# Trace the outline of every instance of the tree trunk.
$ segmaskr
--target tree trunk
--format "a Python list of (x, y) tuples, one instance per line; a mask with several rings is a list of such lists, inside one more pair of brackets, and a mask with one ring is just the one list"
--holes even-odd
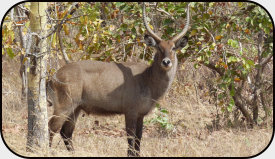
[[(24, 104), (27, 99), (27, 76), (28, 60), (24, 60), (25, 58), (25, 56), (22, 51), (20, 57), (20, 73), (22, 80), (22, 87), (21, 102)], [(20, 43), (21, 48), (27, 49), (26, 48), (24, 37), (22, 31), (22, 26), (18, 25), (20, 26), (17, 26), (18, 30), (18, 32)], [(17, 17), (16, 21), (21, 21), (24, 19), (22, 18), (24, 14), (21, 13), (18, 5), (17, 7), (16, 5), (15, 9)]]
[[(46, 45), (47, 47), (46, 39), (41, 40), (35, 35), (30, 37), (32, 40), (30, 52), (33, 55), (29, 56), (30, 58), (30, 68), (27, 74), (28, 78), (28, 128), (27, 147), (27, 151), (35, 152), (35, 150), (47, 150), (48, 144), (48, 120), (47, 113), (46, 90), (45, 82), (46, 72), (46, 62), (47, 56), (45, 53), (47, 50)], [(31, 11), (30, 16), (30, 28), (31, 32), (42, 36), (46, 35), (45, 26), (46, 28), (46, 13), (45, 11), (47, 7), (47, 2), (32, 2), (30, 8)]]

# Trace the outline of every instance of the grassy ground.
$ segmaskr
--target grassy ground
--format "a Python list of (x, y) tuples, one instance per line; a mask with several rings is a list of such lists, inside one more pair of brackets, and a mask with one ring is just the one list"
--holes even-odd
[[(193, 84), (186, 85), (179, 81), (175, 81), (171, 89), (164, 99), (159, 102), (161, 107), (168, 110), (169, 123), (173, 125), (173, 129), (167, 130), (163, 129), (158, 123), (150, 123), (159, 112), (155, 109), (149, 115), (145, 117), (144, 131), (141, 146), (141, 156), (194, 156), (198, 157), (203, 156), (249, 156), (257, 154), (265, 148), (270, 141), (272, 135), (273, 125), (272, 119), (264, 126), (257, 126), (252, 129), (247, 129), (244, 125), (240, 124), (234, 127), (229, 127), (223, 124), (218, 127), (214, 123), (217, 111), (215, 106), (210, 104), (201, 98), (197, 98), (194, 89)], [(76, 152), (72, 153), (67, 151), (59, 134), (56, 135), (53, 140), (53, 148), (48, 151), (39, 152), (35, 154), (31, 154), (25, 151), (27, 131), (27, 108), (25, 104), (21, 102), (21, 80), (19, 76), (19, 64), (13, 61), (3, 60), (2, 65), (2, 130), (5, 142), (15, 152), (21, 155), (28, 156), (126, 156), (127, 145), (124, 121), (124, 117), (119, 115), (109, 116), (110, 117), (87, 115), (82, 112), (77, 122), (75, 131), (73, 135), (73, 141)], [(52, 108), (49, 106), (49, 116), (52, 116)], [(225, 118), (221, 118), (221, 123), (226, 123)]]

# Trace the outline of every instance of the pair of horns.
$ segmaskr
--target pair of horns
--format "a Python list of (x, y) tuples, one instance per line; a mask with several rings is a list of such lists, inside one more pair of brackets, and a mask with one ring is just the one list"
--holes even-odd
[[(187, 18), (185, 27), (183, 29), (179, 34), (172, 38), (172, 41), (175, 42), (179, 40), (181, 38), (187, 33), (190, 22), (190, 14), (189, 12), (190, 4), (189, 2), (187, 9)], [(148, 25), (147, 20), (146, 22), (145, 4), (143, 1), (143, 21), (146, 29), (153, 38), (158, 41), (161, 41), (162, 39), (152, 31)]]

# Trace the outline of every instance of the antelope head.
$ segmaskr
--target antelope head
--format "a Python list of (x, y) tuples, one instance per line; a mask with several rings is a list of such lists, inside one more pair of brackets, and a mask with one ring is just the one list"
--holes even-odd
[(189, 8), (190, 5), (188, 5), (187, 12), (187, 17), (186, 24), (182, 31), (177, 35), (170, 40), (165, 41), (161, 39), (158, 35), (153, 32), (148, 25), (146, 18), (145, 7), (145, 3), (143, 3), (143, 20), (145, 27), (149, 34), (144, 36), (145, 43), (149, 46), (156, 48), (157, 52), (155, 56), (159, 56), (156, 58), (156, 62), (160, 65), (163, 70), (168, 71), (171, 69), (177, 60), (174, 60), (177, 58), (175, 52), (179, 49), (183, 48), (187, 43), (188, 39), (185, 35), (188, 29), (190, 21)]

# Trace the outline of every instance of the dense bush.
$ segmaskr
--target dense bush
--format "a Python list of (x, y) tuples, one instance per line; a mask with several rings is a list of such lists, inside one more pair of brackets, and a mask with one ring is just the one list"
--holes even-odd
[[(188, 33), (189, 39), (188, 46), (178, 52), (178, 58), (181, 63), (186, 60), (194, 62), (194, 68), (196, 69), (202, 66), (206, 67), (214, 72), (213, 76), (208, 77), (208, 92), (217, 107), (224, 113), (230, 113), (235, 109), (240, 110), (247, 122), (251, 125), (263, 122), (266, 118), (272, 114), (271, 109), (273, 102), (273, 54), (273, 31), (274, 27), (269, 16), (265, 10), (256, 4), (248, 2), (191, 2), (191, 26)], [(68, 8), (73, 4), (66, 2), (49, 2), (47, 12), (48, 23), (46, 27), (50, 30), (55, 30), (48, 36), (49, 44), (49, 52), (52, 57), (62, 58), (59, 52), (60, 47), (65, 51), (70, 60), (75, 60), (94, 59), (104, 61), (140, 61), (141, 59), (150, 63), (152, 60), (153, 49), (147, 48), (143, 42), (143, 37), (145, 33), (145, 29), (142, 22), (142, 17), (141, 4), (132, 2), (104, 2), (100, 3), (90, 2), (91, 3), (81, 2), (77, 3), (76, 7), (68, 14)], [(29, 11), (30, 1), (19, 5), (11, 10), (4, 20), (2, 30), (2, 56), (7, 56), (11, 58), (22, 55), (21, 62), (25, 63), (26, 44), (27, 38), (30, 34), (29, 29)], [(185, 23), (187, 3), (169, 2), (160, 2), (156, 3), (147, 3), (147, 11), (150, 23), (150, 27), (164, 39), (168, 39), (178, 33), (183, 28)], [(57, 68), (49, 67), (49, 72), (54, 73)], [(60, 24), (61, 29), (56, 29), (57, 24)], [(259, 115), (260, 110), (264, 112), (264, 115)], [(61, 39), (62, 46), (58, 43), (59, 39)], [(55, 32), (60, 32), (60, 36)]]

